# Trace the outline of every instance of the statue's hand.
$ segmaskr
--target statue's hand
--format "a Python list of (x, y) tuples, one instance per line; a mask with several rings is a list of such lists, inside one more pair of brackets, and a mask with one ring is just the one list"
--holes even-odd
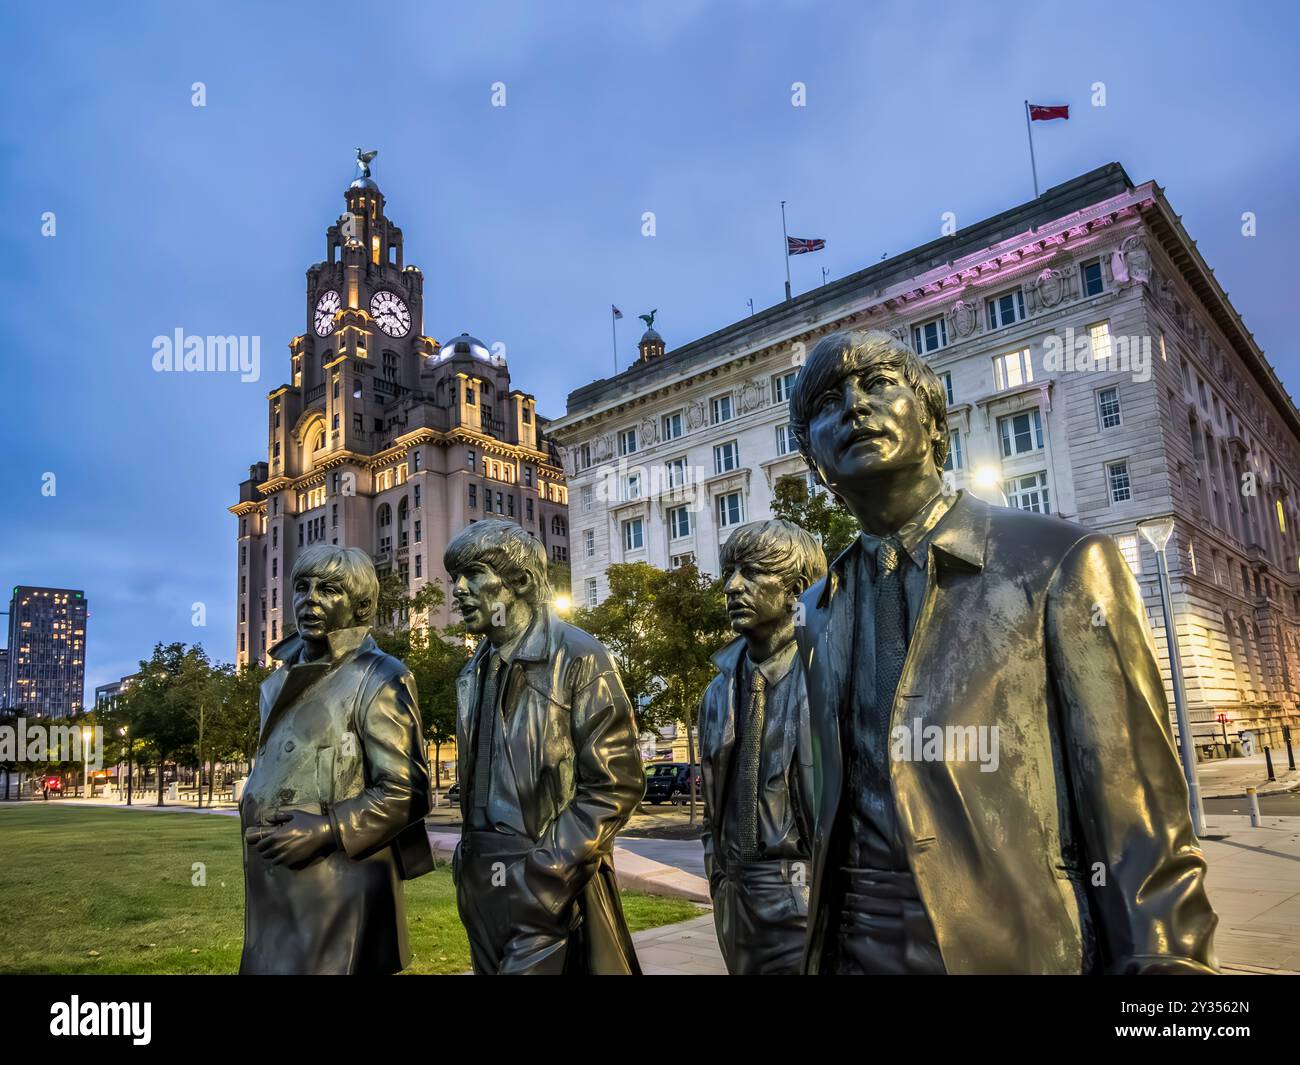
[(265, 859), (274, 864), (282, 864), (294, 869), (303, 867), (318, 857), (322, 857), (335, 849), (333, 834), (328, 817), (299, 811), (279, 813), (270, 819), (273, 826), (254, 826), (246, 831), (245, 840), (259, 851)]

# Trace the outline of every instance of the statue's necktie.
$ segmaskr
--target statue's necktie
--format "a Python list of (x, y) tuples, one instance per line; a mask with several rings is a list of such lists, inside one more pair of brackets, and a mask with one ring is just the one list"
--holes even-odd
[(488, 657), (486, 672), (479, 709), (478, 722), (477, 749), (474, 773), (473, 799), (475, 807), (486, 808), (490, 794), (493, 744), (500, 717), (497, 705), (498, 679), (503, 659), (493, 650)]
[(892, 708), (907, 651), (906, 614), (903, 556), (896, 541), (892, 539), (881, 539), (876, 552), (875, 653), (876, 709), (883, 729), (881, 733), (887, 743)]
[(759, 857), (758, 833), (758, 799), (762, 746), (765, 718), (765, 695), (766, 677), (756, 668), (751, 671), (749, 704), (742, 726), (736, 776), (736, 796), (740, 803), (739, 832), (738, 846), (743, 859), (753, 860)]

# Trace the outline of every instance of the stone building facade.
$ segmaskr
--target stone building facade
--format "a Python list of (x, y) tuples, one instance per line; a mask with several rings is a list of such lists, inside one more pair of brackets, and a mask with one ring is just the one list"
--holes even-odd
[(1248, 728), (1279, 744), (1283, 725), (1300, 725), (1300, 553), (1295, 472), (1300, 451), (1300, 414), (1156, 183), (1133, 184), (1121, 166), (1112, 163), (1047, 191), (1037, 199), (812, 291), (669, 352), (650, 344), (629, 370), (571, 392), (566, 415), (550, 427), (570, 477), (574, 600), (592, 604), (605, 596), (608, 564), (641, 560), (664, 567), (692, 560), (705, 572), (718, 573), (719, 544), (740, 523), (768, 517), (777, 477), (807, 473), (789, 435), (786, 396), (803, 358), (821, 336), (845, 328), (887, 329), (927, 358), (948, 389), (951, 485), (1003, 504), (1055, 514), (1114, 535), (1139, 582), (1169, 681), (1154, 554), (1135, 528), (1140, 520), (1172, 515), (1176, 528), (1166, 553), (1194, 737), (1207, 754), (1220, 753)]
[[(504, 352), (464, 333), (442, 343), (424, 334), (424, 284), (420, 268), (405, 263), (402, 232), (385, 213), (385, 198), (367, 175), (345, 190), (346, 212), (326, 231), (327, 257), (307, 270), (304, 333), (290, 341), (290, 380), (268, 394), (268, 459), (253, 464), (230, 511), (237, 517), (237, 663), (259, 660), (294, 625), (288, 577), (298, 550), (317, 542), (360, 547), (371, 553), (381, 574), (397, 572), (412, 596), (433, 579), (448, 584), (441, 557), (449, 540), (470, 522), (486, 516), (510, 518), (541, 540), (554, 563), (568, 561), (567, 487), (533, 395), (513, 387)], [(449, 595), (439, 608), (414, 622), (441, 626), (451, 620)]]

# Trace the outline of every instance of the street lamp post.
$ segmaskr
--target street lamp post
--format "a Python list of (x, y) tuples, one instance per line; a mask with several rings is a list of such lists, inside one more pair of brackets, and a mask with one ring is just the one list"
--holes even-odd
[(1147, 520), (1138, 524), (1137, 529), (1153, 548), (1156, 556), (1161, 605), (1170, 665), (1171, 677), (1179, 735), (1179, 747), (1189, 795), (1189, 806), (1194, 830), (1198, 838), (1204, 836), (1204, 820), (1198, 781), (1196, 756), (1185, 698), (1181, 664), (1169, 587), (1165, 547), (1173, 531), (1174, 523), (1172, 516)]
[(127, 745), (128, 775), (127, 779), (126, 802), (128, 806), (132, 805), (132, 781), (133, 777), (131, 741), (129, 737), (129, 726), (122, 726), (119, 730), (120, 735), (125, 739)]
[(82, 728), (82, 735), (83, 763), (83, 797), (89, 799), (91, 795), (88, 776), (89, 742), (92, 731), (88, 728)]

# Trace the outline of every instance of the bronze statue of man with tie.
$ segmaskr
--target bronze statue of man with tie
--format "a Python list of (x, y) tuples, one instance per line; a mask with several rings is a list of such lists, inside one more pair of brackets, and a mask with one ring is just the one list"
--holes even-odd
[(453, 862), (459, 911), (469, 937), (473, 969), (478, 974), (638, 974), (640, 970), (622, 911), (612, 860), (614, 837), (638, 806), (645, 788), (635, 717), (614, 662), (599, 641), (554, 615), (544, 545), (514, 522), (486, 518), (470, 524), (449, 543), (444, 556), (454, 599), (468, 631), (483, 638), (457, 681), (457, 745), (463, 829)]
[[(1111, 536), (1041, 513), (988, 505), (965, 492), (945, 493), (943, 475), (948, 449), (946, 392), (931, 368), (908, 347), (881, 331), (846, 331), (823, 337), (804, 364), (790, 399), (791, 428), (810, 469), (856, 516), (862, 533), (804, 596), (805, 622), (796, 632), (805, 670), (818, 781), (805, 970), (812, 973), (1209, 973), (1216, 969), (1211, 938), (1217, 920), (1204, 891), (1205, 862), (1192, 830), (1187, 791), (1172, 743), (1169, 713), (1137, 583)], [(1101, 472), (1078, 468), (1076, 491)]]
[(729, 619), (738, 638), (714, 656), (719, 672), (703, 695), (699, 716), (701, 769), (706, 826), (703, 844), (718, 940), (729, 972), (734, 975), (783, 975), (799, 973), (805, 941), (812, 832), (813, 767), (806, 689), (796, 658), (795, 630), (799, 596), (826, 573), (825, 555), (816, 540), (799, 526), (785, 520), (768, 520), (737, 528), (723, 546), (720, 563)]

